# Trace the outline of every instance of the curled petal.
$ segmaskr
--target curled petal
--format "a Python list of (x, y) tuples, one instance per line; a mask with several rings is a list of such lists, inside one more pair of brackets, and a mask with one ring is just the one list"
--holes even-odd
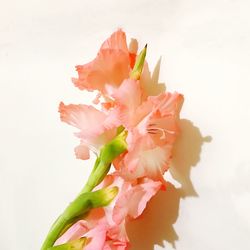
[(78, 239), (84, 236), (85, 234), (88, 230), (87, 222), (83, 220), (80, 220), (72, 226), (59, 238), (57, 240), (55, 243), (55, 245), (60, 245), (70, 241)]
[(120, 125), (119, 121), (116, 117), (115, 111), (111, 110), (108, 114), (103, 112), (96, 109), (92, 106), (84, 105), (72, 105), (74, 104), (67, 105), (60, 103), (59, 109), (61, 120), (79, 129), (81, 131), (75, 134), (81, 139), (81, 144), (75, 148), (76, 157), (80, 159), (89, 159), (89, 149), (97, 153), (101, 146), (105, 144), (111, 140), (115, 136), (116, 132), (116, 127)]
[(145, 182), (131, 187), (131, 188), (120, 195), (115, 204), (113, 214), (113, 220), (118, 224), (119, 224), (124, 220), (126, 216), (128, 216), (134, 219), (141, 215), (144, 210), (146, 206), (148, 201), (155, 195), (162, 185), (159, 181), (155, 182), (155, 181), (148, 179), (144, 179)]
[(84, 248), (86, 250), (98, 250), (98, 249), (102, 250), (104, 247), (106, 238), (107, 226), (102, 224), (100, 224), (90, 230), (85, 234), (85, 237), (87, 237), (89, 242)]
[(82, 143), (76, 147), (75, 148), (75, 154), (77, 159), (80, 159), (85, 160), (89, 159), (90, 156), (89, 152), (89, 148), (83, 143)]
[[(157, 180), (163, 180), (163, 174), (168, 169), (172, 154), (172, 148), (179, 130), (178, 126), (179, 114), (183, 100), (183, 96), (177, 93), (164, 93), (158, 96), (149, 97), (146, 102), (144, 102), (134, 111), (133, 105), (127, 105), (127, 110), (121, 108), (121, 117), (125, 116), (130, 121), (134, 119), (127, 128), (129, 132), (127, 137), (128, 149), (127, 153), (122, 158), (115, 162), (115, 166), (120, 172), (125, 179), (130, 180), (142, 177), (148, 177)], [(131, 118), (127, 115), (132, 113)]]
[(95, 90), (99, 90), (102, 94), (106, 94), (106, 85), (115, 87), (120, 85), (123, 80), (124, 79), (128, 78), (130, 69), (129, 64), (129, 56), (124, 52), (120, 50), (116, 51), (117, 50), (110, 50), (107, 49), (100, 51), (96, 59), (89, 64), (77, 66), (76, 69), (78, 73), (78, 79), (72, 79), (75, 86), (82, 90), (86, 89), (87, 90), (91, 91)]
[(75, 66), (78, 73), (78, 78), (72, 78), (74, 85), (83, 91), (85, 89), (89, 91), (98, 90), (104, 95), (108, 94), (108, 89), (113, 88), (119, 87), (123, 80), (129, 77), (131, 66), (134, 62), (134, 57), (129, 51), (127, 47), (126, 38), (126, 34), (120, 29), (112, 34), (110, 38), (105, 41), (102, 45), (95, 59), (89, 63), (83, 65)]
[(61, 102), (59, 106), (59, 109), (61, 120), (79, 129), (83, 133), (87, 136), (94, 136), (100, 134), (104, 132), (105, 128), (102, 124), (105, 120), (106, 119), (106, 115), (100, 111), (91, 106), (79, 104), (80, 105), (72, 105), (74, 104), (66, 105)]
[(108, 49), (121, 50), (125, 52), (128, 52), (128, 49), (126, 39), (126, 34), (120, 29), (119, 29), (115, 32), (102, 44), (101, 49)]

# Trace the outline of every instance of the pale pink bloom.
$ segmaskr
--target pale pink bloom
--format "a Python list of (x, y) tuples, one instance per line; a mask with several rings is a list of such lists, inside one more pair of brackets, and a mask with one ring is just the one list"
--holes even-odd
[(149, 96), (144, 102), (142, 98), (142, 92), (139, 81), (132, 80), (124, 80), (120, 87), (112, 94), (115, 101), (116, 107), (119, 111), (119, 119), (128, 131), (127, 141), (128, 145), (128, 152), (120, 157), (115, 161), (115, 167), (119, 170), (121, 175), (125, 178), (131, 180), (142, 177), (148, 177), (157, 180), (163, 180), (163, 174), (168, 169), (172, 154), (172, 150), (173, 144), (179, 131), (178, 126), (179, 113), (183, 102), (183, 96), (177, 93), (163, 93), (157, 96)]
[(92, 209), (85, 219), (79, 221), (72, 226), (56, 241), (55, 245), (59, 245), (83, 237), (89, 238), (88, 244), (84, 248), (84, 250), (128, 250), (129, 242), (125, 228), (126, 220), (130, 218), (134, 219), (140, 216), (144, 210), (148, 202), (157, 192), (162, 186), (161, 182), (155, 181), (145, 178), (132, 183), (124, 181), (124, 179), (114, 173), (113, 175), (107, 175), (101, 184), (98, 185), (95, 189), (97, 189), (109, 186), (118, 186), (119, 190), (118, 194), (112, 202), (107, 207)]
[(140, 180), (138, 180), (137, 183), (128, 187), (127, 190), (118, 195), (117, 199), (114, 206), (113, 213), (113, 220), (118, 224), (122, 223), (122, 221), (126, 218), (135, 219), (141, 215), (146, 207), (146, 206), (148, 202), (158, 191), (161, 187), (162, 183), (158, 181), (154, 181), (150, 179), (146, 178)]
[(102, 183), (97, 186), (95, 190), (106, 187), (111, 186), (117, 186), (119, 189), (118, 195), (114, 199), (109, 206), (105, 207), (106, 215), (108, 220), (111, 224), (116, 223), (117, 225), (122, 223), (126, 218), (134, 219), (140, 216), (144, 210), (146, 206), (148, 201), (155, 195), (162, 186), (162, 183), (159, 181), (154, 181), (148, 178), (142, 178), (135, 180), (132, 182), (126, 181), (116, 173), (106, 176)]
[(61, 120), (79, 129), (79, 132), (74, 134), (81, 140), (80, 145), (75, 148), (76, 157), (84, 160), (89, 158), (89, 150), (91, 150), (97, 154), (98, 154), (100, 147), (110, 141), (116, 134), (116, 128), (120, 125), (117, 119), (116, 110), (111, 110), (106, 113), (98, 110), (92, 106), (84, 105), (81, 104), (77, 105), (69, 104), (71, 105), (66, 105), (61, 102), (59, 106), (59, 109)]
[[(102, 208), (95, 208), (97, 209), (92, 209), (85, 219), (77, 222), (66, 231), (55, 243), (55, 245), (58, 245), (66, 243), (70, 241), (79, 239), (83, 237), (87, 237), (88, 241), (87, 245), (82, 249), (87, 250), (107, 250), (105, 249), (123, 250), (127, 249), (128, 244), (128, 240), (120, 240), (118, 236), (111, 231), (114, 230), (119, 230), (117, 225), (112, 225), (114, 226), (109, 225), (106, 219), (105, 212)], [(117, 227), (117, 229), (113, 228)]]
[[(129, 77), (129, 74), (134, 65), (136, 55), (128, 50), (126, 39), (126, 35), (120, 28), (110, 36), (102, 45), (95, 59), (89, 63), (82, 65), (75, 66), (78, 73), (78, 78), (74, 78), (72, 79), (75, 86), (82, 90), (86, 90), (91, 91), (96, 90), (100, 91), (103, 95), (107, 95), (112, 89), (117, 87), (121, 84), (123, 80)], [(98, 102), (97, 98), (94, 102)]]

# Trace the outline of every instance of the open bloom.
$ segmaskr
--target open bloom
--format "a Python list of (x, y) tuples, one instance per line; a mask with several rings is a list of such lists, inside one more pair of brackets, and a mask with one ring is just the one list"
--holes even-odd
[(112, 226), (109, 224), (106, 218), (104, 208), (97, 208), (91, 210), (87, 217), (79, 221), (72, 226), (56, 241), (55, 245), (59, 245), (75, 240), (79, 239), (83, 237), (87, 238), (87, 245), (82, 249), (87, 250), (109, 250), (107, 249), (123, 250), (127, 249), (128, 243), (128, 239), (123, 237), (119, 237), (119, 234), (113, 233), (122, 229), (114, 225)]
[(89, 158), (89, 150), (91, 150), (97, 154), (98, 154), (100, 147), (110, 141), (116, 134), (116, 129), (120, 124), (116, 117), (115, 111), (110, 110), (105, 113), (97, 109), (92, 106), (80, 104), (78, 105), (72, 105), (74, 104), (66, 105), (61, 102), (59, 106), (59, 110), (61, 118), (61, 120), (79, 129), (79, 132), (75, 134), (81, 140), (80, 145), (75, 148), (76, 157), (84, 160)]
[(178, 126), (179, 113), (183, 102), (183, 98), (182, 94), (165, 92), (156, 96), (148, 96), (146, 100), (143, 97), (143, 93), (140, 85), (140, 81), (131, 79), (125, 79), (118, 88), (114, 90), (111, 96), (114, 107), (101, 111), (91, 106), (83, 105), (65, 105), (61, 103), (59, 109), (62, 120), (80, 129), (80, 132), (76, 134), (81, 140), (81, 144), (76, 148), (76, 156), (81, 159), (88, 159), (90, 149), (97, 153), (101, 146), (107, 143), (116, 135), (117, 127), (121, 125), (128, 131), (127, 142), (128, 146), (126, 152), (114, 162), (116, 168), (122, 176), (128, 180), (132, 180), (143, 177), (148, 177), (157, 180), (163, 180), (163, 174), (168, 169), (172, 154), (172, 149), (177, 135), (179, 131)]
[(126, 35), (120, 28), (110, 36), (102, 45), (95, 59), (87, 64), (75, 66), (78, 73), (78, 78), (74, 78), (72, 79), (75, 86), (82, 90), (86, 90), (90, 91), (97, 90), (101, 92), (104, 96), (109, 94), (112, 89), (117, 87), (121, 84), (124, 79), (129, 78), (129, 74), (133, 67), (135, 62), (136, 53), (128, 50), (126, 39)]
[(163, 93), (157, 96), (149, 96), (146, 101), (143, 101), (142, 96), (142, 92), (138, 81), (128, 79), (124, 81), (120, 87), (113, 94), (117, 108), (119, 111), (119, 119), (128, 131), (127, 143), (128, 143), (127, 153), (122, 155), (116, 162), (115, 167), (119, 169), (122, 176), (128, 179), (133, 179), (141, 177), (148, 177), (157, 180), (161, 180), (164, 173), (168, 168), (172, 153), (173, 144), (179, 131), (178, 126), (179, 113), (183, 102), (183, 96), (177, 93)]
[[(128, 239), (125, 225), (127, 220), (138, 218), (143, 212), (148, 202), (165, 184), (163, 175), (168, 168), (172, 153), (172, 148), (178, 133), (178, 119), (183, 100), (183, 95), (177, 93), (161, 92), (150, 85), (150, 81), (140, 80), (145, 61), (147, 45), (136, 58), (137, 49), (132, 51), (128, 49), (124, 31), (118, 30), (111, 35), (102, 45), (95, 59), (87, 64), (77, 66), (78, 78), (73, 79), (75, 86), (82, 90), (97, 91), (97, 96), (93, 104), (99, 104), (99, 98), (103, 96), (102, 111), (93, 106), (82, 104), (77, 105), (60, 103), (59, 108), (61, 120), (75, 127), (79, 130), (75, 135), (80, 139), (80, 145), (75, 148), (76, 157), (84, 160), (89, 158), (90, 149), (97, 154), (97, 159), (91, 174), (85, 186), (78, 197), (69, 205), (53, 226), (44, 243), (42, 249), (47, 249), (53, 245), (61, 245), (60, 249), (75, 247), (82, 248), (86, 250), (128, 250)], [(111, 187), (111, 195), (107, 201), (102, 197), (98, 197), (106, 187)], [(116, 169), (115, 173), (107, 175), (112, 162)], [(79, 218), (78, 222), (72, 225), (70, 223), (74, 222)], [(69, 228), (65, 227), (66, 224), (72, 226)], [(97, 192), (91, 193), (92, 190)]]
[(123, 181), (125, 180), (116, 174), (106, 176), (102, 183), (97, 186), (96, 189), (107, 187), (118, 186), (119, 188), (119, 192), (115, 199), (107, 207), (92, 209), (87, 217), (79, 221), (72, 226), (56, 241), (56, 245), (58, 245), (84, 237), (88, 238), (87, 244), (84, 248), (84, 250), (123, 250), (128, 249), (128, 238), (126, 233), (125, 224), (126, 219), (132, 218), (136, 218), (142, 214), (148, 202), (157, 192), (161, 187), (161, 182), (154, 181), (146, 178), (134, 183)]

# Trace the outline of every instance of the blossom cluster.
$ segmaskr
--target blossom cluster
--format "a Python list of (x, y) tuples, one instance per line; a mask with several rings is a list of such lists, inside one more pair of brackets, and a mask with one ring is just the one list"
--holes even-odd
[(126, 41), (126, 35), (120, 28), (110, 36), (101, 46), (96, 58), (87, 64), (76, 66), (78, 77), (73, 79), (73, 84), (81, 90), (94, 91), (98, 94), (91, 105), (81, 104), (76, 105), (60, 103), (59, 109), (61, 120), (77, 128), (76, 136), (80, 139), (80, 143), (75, 149), (76, 158), (84, 160), (89, 159), (91, 151), (99, 155), (103, 147), (111, 141), (120, 133), (125, 133), (126, 150), (112, 161), (114, 169), (111, 173), (107, 174), (94, 190), (109, 187), (118, 187), (118, 193), (108, 206), (91, 209), (85, 216), (76, 222), (57, 239), (55, 246), (81, 239), (86, 239), (83, 247), (78, 249), (93, 250), (124, 250), (129, 248), (129, 241), (126, 231), (126, 222), (130, 219), (135, 219), (141, 215), (148, 202), (160, 189), (164, 189), (166, 185), (163, 176), (168, 169), (172, 155), (172, 147), (179, 132), (178, 125), (179, 114), (183, 101), (183, 96), (178, 93), (163, 92), (155, 94), (154, 86), (139, 77), (143, 74), (143, 64), (140, 71), (136, 72), (138, 52), (129, 48)]

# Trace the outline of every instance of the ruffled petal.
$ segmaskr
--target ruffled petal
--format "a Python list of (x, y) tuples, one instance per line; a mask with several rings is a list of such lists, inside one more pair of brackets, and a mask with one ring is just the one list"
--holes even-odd
[(67, 105), (60, 103), (59, 109), (61, 120), (81, 130), (75, 135), (81, 139), (81, 144), (75, 148), (75, 153), (77, 158), (82, 159), (89, 159), (89, 153), (88, 149), (92, 150), (92, 151), (97, 153), (101, 146), (105, 144), (111, 140), (115, 136), (116, 132), (116, 128), (120, 125), (119, 119), (117, 117), (116, 111), (110, 109), (109, 113), (105, 113), (96, 109), (92, 106), (84, 105), (72, 105), (74, 104)]
[(127, 141), (128, 145), (128, 151), (122, 158), (115, 162), (115, 166), (120, 172), (122, 176), (128, 180), (131, 180), (142, 177), (148, 177), (157, 180), (163, 180), (163, 174), (168, 169), (172, 154), (173, 143), (174, 143), (179, 130), (178, 126), (179, 114), (183, 100), (183, 96), (177, 93), (172, 94), (170, 93), (164, 93), (158, 96), (149, 97), (146, 102), (142, 103), (133, 113), (134, 110), (132, 105), (127, 105), (127, 110), (121, 109), (121, 117), (125, 116), (130, 117), (126, 114), (132, 113), (131, 117), (135, 119), (133, 126), (127, 127), (128, 131)]
[(144, 179), (144, 182), (131, 187), (130, 189), (122, 193), (121, 194), (117, 200), (115, 205), (114, 207), (113, 216), (113, 220), (118, 224), (119, 224), (124, 220), (126, 216), (128, 216), (135, 219), (136, 218), (141, 215), (145, 208), (147, 203), (157, 192), (160, 188), (162, 184), (158, 181), (156, 182), (152, 180), (148, 179)]
[(89, 243), (83, 248), (86, 250), (102, 250), (104, 247), (106, 238), (107, 226), (105, 225), (100, 224), (88, 231), (85, 235), (88, 239)]
[(91, 62), (84, 65), (79, 65), (75, 67), (78, 73), (78, 78), (73, 78), (72, 80), (76, 87), (82, 90), (87, 89), (85, 90), (91, 91), (96, 90), (100, 91), (103, 95), (107, 95), (108, 88), (112, 87), (113, 88), (119, 87), (123, 80), (129, 77), (129, 73), (131, 69), (131, 64), (133, 64), (134, 58), (128, 50), (126, 40), (126, 36), (124, 32), (119, 30), (114, 33), (103, 43), (98, 53), (96, 58)]
[(119, 29), (115, 32), (102, 44), (101, 49), (106, 49), (121, 50), (127, 53), (128, 51), (128, 49), (126, 39), (126, 34), (120, 29)]
[(81, 131), (81, 133), (89, 137), (95, 136), (100, 134), (104, 132), (106, 128), (102, 125), (106, 118), (106, 115), (102, 112), (96, 109), (92, 106), (85, 105), (81, 104), (77, 105), (69, 104), (71, 105), (65, 105), (65, 104), (61, 102), (59, 106), (59, 109), (61, 120), (77, 128)]
[(54, 245), (60, 245), (68, 242), (74, 240), (79, 239), (85, 235), (85, 234), (89, 229), (86, 221), (84, 220), (80, 220), (72, 226), (59, 238), (57, 240)]
[(141, 91), (140, 86), (138, 81), (130, 79), (126, 79), (117, 90), (115, 90), (112, 96), (116, 105), (116, 108), (119, 110), (119, 114), (121, 122), (126, 128), (131, 128), (136, 122), (138, 118), (136, 115), (136, 111), (139, 106), (140, 106), (141, 102)]

